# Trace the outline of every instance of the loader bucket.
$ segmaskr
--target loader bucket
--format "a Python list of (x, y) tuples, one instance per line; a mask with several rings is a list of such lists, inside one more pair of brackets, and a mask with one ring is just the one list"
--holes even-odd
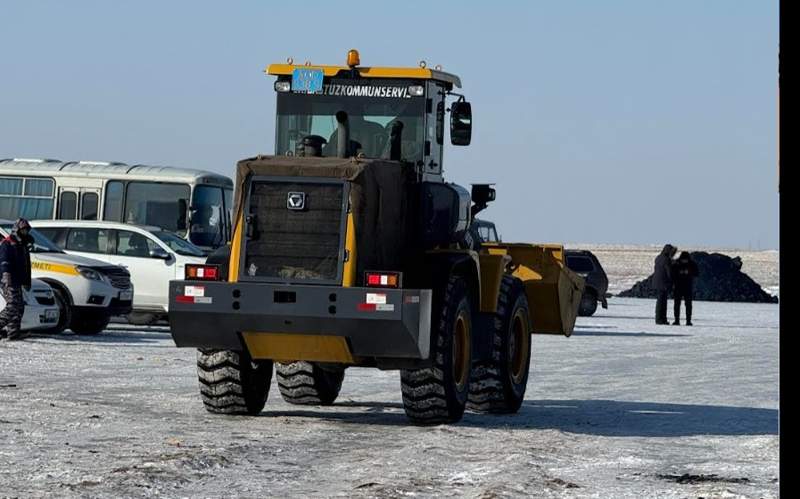
[(584, 287), (584, 279), (566, 267), (564, 263), (563, 246), (554, 244), (500, 243), (490, 243), (482, 245), (491, 254), (505, 254), (510, 256), (514, 276), (522, 280), (524, 284), (531, 314), (530, 318), (534, 333), (572, 335)]

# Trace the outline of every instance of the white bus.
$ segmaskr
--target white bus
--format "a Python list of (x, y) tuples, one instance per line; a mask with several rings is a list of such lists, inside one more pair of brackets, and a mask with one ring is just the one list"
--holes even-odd
[(185, 168), (118, 163), (82, 161), (65, 162), (49, 159), (15, 159), (0, 160), (0, 218), (11, 219), (22, 217), (29, 219), (104, 220), (154, 226), (177, 233), (201, 248), (210, 249), (223, 245), (230, 239), (230, 217), (233, 183), (229, 177), (205, 171)]

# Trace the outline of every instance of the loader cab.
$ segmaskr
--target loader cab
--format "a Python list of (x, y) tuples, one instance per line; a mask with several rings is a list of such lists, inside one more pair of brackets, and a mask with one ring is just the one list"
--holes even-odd
[(278, 77), (274, 85), (277, 96), (275, 154), (320, 157), (346, 157), (359, 156), (400, 161), (413, 165), (422, 181), (442, 181), (442, 170), (445, 128), (449, 126), (454, 145), (468, 145), (471, 128), (471, 112), (463, 97), (452, 103), (454, 111), (451, 122), (447, 124), (448, 96), (453, 87), (460, 87), (460, 80), (454, 75), (424, 68), (384, 68), (290, 65), (271, 65), (266, 72)]

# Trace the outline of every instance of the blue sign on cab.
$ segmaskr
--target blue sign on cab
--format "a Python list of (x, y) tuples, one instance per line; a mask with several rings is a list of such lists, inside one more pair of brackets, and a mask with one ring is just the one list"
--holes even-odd
[(291, 88), (292, 92), (314, 93), (321, 92), (323, 88), (323, 79), (324, 75), (322, 69), (302, 68), (295, 68), (292, 75)]

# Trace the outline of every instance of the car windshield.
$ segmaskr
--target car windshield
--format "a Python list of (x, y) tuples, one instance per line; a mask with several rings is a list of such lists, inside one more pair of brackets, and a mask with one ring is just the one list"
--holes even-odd
[(365, 157), (390, 159), (390, 139), (396, 122), (402, 123), (400, 134), (400, 158), (405, 161), (415, 162), (423, 158), (425, 135), (423, 120), (425, 112), (425, 97), (410, 95), (408, 81), (356, 82), (345, 80), (331, 80), (320, 94), (278, 93), (277, 110), (276, 155), (300, 153), (303, 137), (316, 136), (324, 140), (322, 156), (337, 157), (337, 113), (346, 113), (350, 131), (352, 153), (363, 153)]
[[(33, 228), (31, 232), (34, 242), (31, 251), (35, 253), (63, 253), (65, 252), (40, 232)], [(8, 234), (12, 229), (12, 224), (4, 224), (0, 227)]]
[(154, 231), (153, 234), (178, 254), (188, 256), (196, 256), (201, 257), (206, 254), (198, 247), (173, 233), (165, 231)]

